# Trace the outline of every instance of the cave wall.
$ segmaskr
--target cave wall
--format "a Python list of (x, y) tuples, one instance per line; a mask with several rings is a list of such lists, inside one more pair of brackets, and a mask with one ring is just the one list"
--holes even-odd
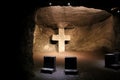
[(120, 15), (118, 14), (113, 14), (114, 16), (114, 24), (115, 22), (114, 26), (115, 38), (115, 47), (116, 51), (120, 51), (120, 44), (119, 46), (120, 42)]
[(65, 29), (65, 34), (71, 36), (71, 40), (66, 44), (66, 51), (97, 51), (95, 50), (104, 51), (112, 51), (115, 49), (115, 45), (116, 39), (114, 27), (116, 27), (116, 25), (114, 25), (116, 21), (114, 19), (113, 15), (108, 12), (104, 10), (97, 9), (84, 7), (64, 7), (56, 6), (54, 7), (47, 7), (38, 9), (38, 11), (36, 11), (35, 17), (36, 27), (35, 25), (34, 38), (33, 49), (33, 53), (48, 52), (52, 52), (57, 51), (57, 43), (55, 43), (52, 41), (51, 40), (52, 35), (54, 34), (58, 34), (58, 28), (59, 28), (58, 24), (62, 24), (62, 25)]
[[(69, 23), (66, 27), (65, 25), (65, 34), (71, 36), (71, 41), (66, 44), (66, 51), (88, 51), (100, 49), (100, 50), (104, 48), (105, 50), (107, 47), (107, 51), (108, 51), (116, 49), (120, 49), (120, 44), (119, 46), (120, 40), (120, 29), (119, 25), (120, 25), (119, 21), (120, 21), (118, 16), (114, 15), (111, 14), (103, 10), (97, 10), (98, 12), (97, 14), (92, 8), (93, 12), (91, 12), (91, 8), (90, 7), (90, 12), (88, 8), (84, 11), (82, 7), (82, 10), (83, 12), (80, 11), (79, 16), (75, 17), (76, 20), (74, 20), (74, 17), (76, 14), (77, 12), (74, 14), (74, 16), (69, 15), (67, 16), (71, 16), (68, 19), (69, 20), (71, 20), (70, 25)], [(62, 22), (59, 20), (55, 20), (53, 19), (59, 19), (54, 17), (55, 13), (53, 14), (52, 14), (48, 12), (51, 11), (51, 8), (45, 8), (47, 7), (43, 8), (42, 9), (46, 11), (42, 11), (41, 13), (41, 8), (36, 11), (35, 16), (30, 16), (25, 22), (26, 26), (25, 24), (24, 33), (22, 39), (22, 43), (21, 48), (20, 48), (22, 52), (20, 52), (22, 57), (22, 58), (20, 57), (21, 66), (23, 70), (23, 71), (22, 75), (26, 76), (23, 78), (29, 78), (28, 80), (34, 75), (32, 71), (34, 66), (33, 58), (33, 54), (34, 54), (42, 52), (48, 52), (57, 51), (57, 43), (52, 42), (51, 40), (51, 36), (58, 33), (58, 29), (56, 28), (60, 28), (55, 24), (57, 23), (53, 24), (49, 23), (50, 22), (59, 21)], [(53, 18), (49, 18), (45, 17), (51, 15)], [(87, 13), (91, 13), (89, 16), (89, 14), (85, 14), (87, 12)], [(84, 17), (82, 18), (80, 17), (84, 15), (85, 13)], [(93, 16), (92, 13), (96, 13)], [(48, 26), (47, 22), (48, 23), (50, 24)], [(66, 13), (70, 13), (72, 12), (68, 12)], [(62, 17), (64, 19), (61, 15), (60, 17), (58, 18)], [(45, 14), (48, 14), (46, 16), (45, 15)], [(54, 20), (55, 21), (52, 21), (52, 19)], [(52, 11), (55, 12), (56, 12), (57, 11)], [(72, 20), (73, 17), (73, 22)], [(50, 10), (48, 11), (46, 10)], [(67, 21), (67, 17), (66, 19)], [(78, 19), (79, 17), (79, 21)]]
[(21, 40), (20, 45), (20, 53), (21, 53), (18, 58), (20, 63), (20, 67), (19, 65), (21, 71), (19, 71), (23, 74), (19, 75), (21, 78), (19, 79), (26, 80), (31, 80), (34, 76), (33, 69), (34, 69), (33, 54), (33, 50), (32, 52), (33, 48), (33, 38), (34, 36), (33, 35), (35, 27), (34, 28), (35, 21), (34, 23), (34, 18), (33, 14), (31, 14), (27, 16), (24, 18), (22, 25), (23, 23), (22, 27), (24, 27)]

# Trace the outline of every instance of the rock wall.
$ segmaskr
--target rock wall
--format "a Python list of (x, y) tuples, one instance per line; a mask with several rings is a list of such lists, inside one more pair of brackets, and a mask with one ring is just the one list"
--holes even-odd
[(21, 42), (20, 49), (20, 53), (21, 53), (18, 58), (20, 63), (19, 64), (20, 70), (22, 71), (19, 71), (23, 74), (19, 75), (23, 80), (32, 80), (30, 79), (34, 77), (33, 68), (34, 68), (33, 55), (33, 50), (32, 52), (33, 48), (33, 38), (34, 36), (33, 35), (35, 27), (34, 26), (34, 22), (33, 15), (30, 15), (28, 16), (24, 19), (22, 27), (24, 26), (23, 33), (22, 34), (22, 38), (20, 44)]
[(58, 28), (60, 28), (59, 25), (63, 25), (62, 26), (65, 30), (65, 34), (71, 36), (71, 40), (66, 44), (66, 51), (97, 51), (95, 50), (104, 51), (113, 51), (115, 48), (115, 39), (116, 41), (114, 26), (115, 28), (115, 21), (113, 15), (108, 12), (104, 10), (97, 9), (84, 7), (83, 6), (79, 7), (75, 7), (67, 6), (68, 7), (63, 6), (63, 7), (58, 6), (54, 6), (52, 7), (47, 7), (41, 8), (37, 10), (35, 16), (35, 20), (36, 24), (34, 34), (33, 53), (48, 52), (52, 52), (57, 51), (57, 43), (52, 41), (51, 38), (53, 34), (58, 34)]
[[(120, 25), (120, 20), (119, 16), (113, 15), (103, 10), (96, 9), (83, 7), (64, 7), (56, 6), (52, 7), (46, 7), (38, 9), (35, 14), (35, 24), (33, 16), (24, 21), (26, 25), (22, 25), (25, 27), (23, 32), (24, 32), (23, 36), (22, 37), (22, 44), (20, 47), (20, 54), (18, 59), (20, 67), (24, 71), (19, 71), (23, 73), (22, 74), (18, 76), (25, 78), (25, 80), (31, 80), (30, 78), (34, 76), (33, 69), (34, 65), (33, 58), (33, 54), (44, 52), (48, 52), (50, 55), (53, 53), (49, 53), (50, 52), (58, 51), (57, 50), (57, 43), (53, 41), (51, 41), (51, 38), (53, 34), (58, 34), (58, 29), (60, 24), (61, 26), (65, 28), (65, 34), (71, 36), (71, 38), (70, 42), (67, 42), (66, 45), (66, 51), (93, 51), (97, 50), (104, 51), (111, 51), (116, 49), (120, 50)], [(64, 55), (56, 54), (59, 56), (63, 58)], [(40, 58), (39, 55), (38, 58)], [(45, 55), (44, 53), (43, 56)]]

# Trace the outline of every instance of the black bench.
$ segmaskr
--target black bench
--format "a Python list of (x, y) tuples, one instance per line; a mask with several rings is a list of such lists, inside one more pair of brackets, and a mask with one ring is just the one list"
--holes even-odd
[(77, 65), (77, 58), (75, 57), (65, 57), (65, 71), (64, 69), (65, 74), (70, 74), (74, 75), (78, 74)]
[(115, 69), (116, 70), (120, 69), (120, 52), (112, 52), (114, 53), (105, 54), (105, 67), (108, 68)]
[(44, 61), (43, 68), (41, 68), (41, 72), (44, 73), (50, 73), (50, 74), (56, 71), (56, 57), (52, 56), (54, 57), (48, 56), (44, 56)]

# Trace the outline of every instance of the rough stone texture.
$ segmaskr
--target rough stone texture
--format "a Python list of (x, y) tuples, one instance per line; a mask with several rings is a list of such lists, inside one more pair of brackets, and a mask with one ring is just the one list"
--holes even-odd
[[(53, 7), (46, 7), (38, 9), (35, 15), (35, 26), (34, 23), (33, 18), (28, 19), (25, 21), (29, 20), (27, 24), (26, 22), (27, 25), (24, 25), (24, 32), (22, 39), (23, 39), (22, 42), (23, 42), (21, 48), (19, 48), (23, 51), (18, 53), (20, 53), (20, 56), (18, 60), (20, 61), (20, 67), (22, 67), (23, 71), (21, 71), (22, 73), (22, 75), (26, 76), (23, 78), (29, 78), (28, 80), (33, 76), (32, 69), (33, 71), (33, 66), (38, 66), (33, 64), (33, 57), (36, 56), (39, 62), (36, 63), (42, 66), (42, 62), (43, 56), (48, 55), (48, 56), (57, 55), (58, 63), (58, 64), (62, 61), (63, 63), (65, 55), (66, 56), (75, 56), (80, 57), (78, 61), (81, 61), (81, 55), (79, 51), (88, 51), (99, 50), (103, 49), (107, 51), (113, 50), (116, 49), (120, 50), (120, 25), (120, 19), (118, 16), (114, 15), (111, 14), (103, 10), (95, 9), (91, 8), (79, 7), (65, 7), (55, 6)], [(66, 52), (62, 54), (54, 53), (52, 52), (57, 50), (56, 42), (51, 41), (51, 38), (53, 34), (58, 34), (58, 29), (56, 28), (59, 28), (61, 24), (66, 25), (64, 26), (65, 30), (65, 34), (71, 36), (71, 40), (70, 42), (66, 44), (66, 51), (78, 51), (78, 53), (69, 53), (71, 52), (66, 53)], [(88, 55), (89, 56), (91, 56), (91, 55), (90, 51), (87, 56), (86, 53), (84, 57), (87, 59), (89, 59)], [(86, 67), (88, 69), (89, 64), (87, 62), (88, 66), (84, 65), (84, 67), (82, 68)], [(101, 72), (100, 75), (104, 73), (105, 72)], [(42, 52), (49, 52), (47, 53), (41, 53)], [(84, 71), (85, 70), (81, 68), (80, 69)], [(112, 78), (108, 78), (112, 80), (114, 77)], [(85, 79), (87, 75), (88, 77), (88, 74), (86, 74)], [(117, 74), (119, 77), (119, 72), (118, 74), (115, 72)], [(19, 78), (21, 78), (21, 74), (20, 77), (16, 77)], [(97, 53), (99, 52), (95, 52), (95, 54)], [(36, 53), (40, 53), (40, 54), (36, 54)], [(101, 57), (99, 56), (97, 55), (97, 57)], [(99, 73), (99, 70), (98, 72), (95, 73)], [(94, 59), (94, 57), (91, 58)], [(110, 75), (107, 76), (110, 77)], [(101, 79), (103, 77), (102, 75)], [(35, 31), (34, 29), (35, 27)]]
[(58, 29), (56, 29), (60, 27), (60, 25), (64, 25), (65, 30), (65, 34), (71, 36), (71, 40), (70, 41), (65, 47), (66, 47), (66, 51), (94, 51), (98, 50), (102, 51), (107, 50), (105, 51), (110, 51), (114, 50), (115, 46), (115, 41), (114, 22), (114, 18), (111, 14), (106, 11), (98, 9), (84, 7), (82, 6), (78, 7), (74, 7), (68, 6), (67, 7), (63, 6), (63, 7), (58, 6), (54, 6), (52, 7), (47, 7), (41, 8), (36, 11), (35, 18), (36, 25), (34, 33), (34, 40), (33, 53), (48, 52), (57, 51), (57, 47), (56, 45), (57, 43), (51, 41), (51, 36), (58, 33)]

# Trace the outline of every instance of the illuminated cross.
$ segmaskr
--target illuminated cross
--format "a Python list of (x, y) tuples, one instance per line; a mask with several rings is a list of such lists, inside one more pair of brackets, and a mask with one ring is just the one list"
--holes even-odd
[(65, 50), (65, 41), (69, 41), (70, 40), (70, 36), (69, 35), (65, 35), (64, 32), (64, 28), (59, 28), (59, 34), (57, 35), (53, 35), (52, 38), (53, 41), (58, 41), (58, 51), (60, 52), (64, 52)]

